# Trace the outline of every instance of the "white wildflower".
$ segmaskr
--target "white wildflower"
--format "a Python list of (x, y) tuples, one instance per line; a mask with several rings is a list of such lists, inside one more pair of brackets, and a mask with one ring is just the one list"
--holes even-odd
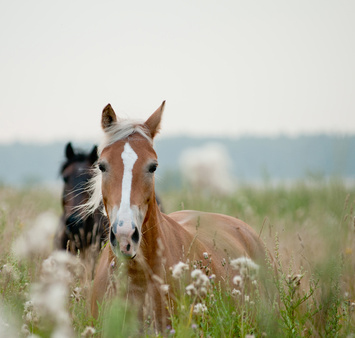
[[(24, 318), (27, 322), (35, 320), (34, 314), (37, 314), (40, 319), (53, 321), (54, 327), (51, 336), (55, 338), (72, 337), (73, 333), (70, 316), (68, 312), (67, 302), (70, 294), (69, 288), (74, 282), (76, 277), (82, 273), (82, 266), (79, 259), (70, 254), (63, 251), (52, 252), (52, 255), (43, 261), (40, 278), (38, 283), (33, 283), (31, 290), (31, 301), (25, 304)], [(73, 292), (77, 297), (80, 297), (80, 289), (76, 288)]]
[(25, 322), (28, 323), (37, 324), (39, 321), (39, 316), (36, 310), (32, 301), (26, 301), (24, 305), (24, 312), (22, 317)]
[(240, 275), (244, 278), (242, 279), (248, 278), (252, 280), (254, 280), (259, 270), (259, 265), (258, 265), (249, 258), (247, 257), (240, 257), (238, 258), (230, 261), (230, 265), (231, 265), (233, 269), (238, 270)]
[(197, 269), (193, 270), (191, 273), (191, 277), (194, 279), (196, 279), (200, 277), (203, 273), (201, 270)]
[(169, 287), (171, 287), (167, 284), (162, 284), (160, 287), (163, 294), (167, 294), (169, 291)]
[(193, 313), (194, 312), (196, 314), (201, 314), (207, 311), (208, 310), (205, 304), (199, 303), (197, 303), (194, 307)]
[(195, 295), (197, 292), (195, 286), (193, 284), (189, 284), (185, 289), (186, 293), (190, 296)]
[(73, 289), (71, 296), (71, 298), (75, 299), (76, 302), (79, 302), (81, 298), (81, 288), (79, 287), (77, 287)]
[(89, 326), (88, 325), (82, 333), (81, 332), (81, 337), (92, 337), (96, 332), (96, 331), (93, 327)]
[(58, 218), (54, 213), (50, 212), (46, 212), (39, 215), (31, 227), (23, 232), (22, 235), (17, 238), (12, 247), (14, 254), (19, 258), (28, 258), (34, 255), (39, 254), (45, 255), (50, 253), (52, 249), (52, 239), (54, 235), (57, 228), (58, 222)]
[(204, 259), (208, 259), (209, 257), (208, 253), (206, 252), (204, 252), (203, 255)]
[(3, 274), (7, 279), (17, 281), (15, 280), (19, 280), (19, 274), (17, 270), (13, 265), (9, 264), (5, 264), (1, 267), (0, 271), (2, 275)]
[(237, 275), (233, 278), (233, 283), (239, 288), (241, 288), (243, 285), (243, 280), (241, 276)]
[(199, 286), (205, 286), (209, 284), (209, 279), (201, 270), (197, 269), (196, 269), (191, 272), (191, 276), (194, 280), (195, 278), (195, 284)]
[(69, 284), (73, 281), (73, 277), (81, 274), (83, 267), (81, 263), (79, 258), (72, 255), (64, 251), (54, 251), (47, 259), (42, 262), (42, 268), (40, 277), (42, 281), (61, 281), (65, 283), (65, 284)]
[(23, 324), (21, 328), (21, 333), (22, 333), (24, 337), (28, 337), (30, 334), (30, 332), (27, 324)]
[(295, 288), (299, 286), (303, 277), (303, 275), (301, 274), (292, 274), (287, 276), (287, 283), (293, 287)]
[(212, 281), (214, 281), (216, 277), (216, 276), (217, 275), (213, 274), (209, 276), (209, 279)]
[(201, 275), (199, 280), (198, 281), (200, 285), (204, 286), (208, 286), (210, 282), (209, 278), (204, 274), (202, 275)]
[(172, 269), (172, 274), (173, 278), (178, 279), (182, 277), (183, 272), (189, 269), (188, 265), (182, 262), (177, 263), (179, 264), (174, 265), (174, 267)]
[(34, 284), (32, 288), (32, 299), (36, 309), (40, 314), (40, 316), (54, 318), (61, 324), (68, 323), (70, 320), (69, 316), (66, 310), (67, 299), (68, 295), (68, 289), (66, 285), (60, 282), (59, 282), (48, 285), (38, 284)]
[(250, 301), (250, 297), (247, 295), (245, 295), (244, 298), (245, 302), (249, 302)]
[(235, 297), (237, 297), (241, 295), (241, 291), (236, 289), (233, 289), (232, 291), (232, 295)]
[(196, 294), (200, 296), (205, 296), (207, 293), (207, 288), (210, 284), (210, 280), (200, 269), (196, 269), (191, 272), (191, 276), (193, 280), (193, 283), (189, 285), (186, 289), (187, 294), (191, 295), (195, 295)]
[(198, 291), (199, 295), (202, 296), (206, 296), (207, 294), (207, 288), (203, 286), (199, 288)]

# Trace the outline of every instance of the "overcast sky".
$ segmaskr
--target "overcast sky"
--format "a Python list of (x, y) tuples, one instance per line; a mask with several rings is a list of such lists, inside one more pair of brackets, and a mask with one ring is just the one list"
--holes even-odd
[(100, 122), (102, 108), (110, 102), (120, 116), (146, 119), (165, 99), (167, 103), (164, 117), (162, 135), (167, 136), (183, 133), (200, 136), (216, 135), (237, 137), (247, 134), (266, 135), (314, 133), (355, 133), (355, 1), (270, 0), (240, 1), (195, 0), (87, 1), (66, 0), (56, 1), (25, 1), (12, 0), (0, 2), (0, 142), (20, 141), (79, 140), (95, 139), (101, 135)]

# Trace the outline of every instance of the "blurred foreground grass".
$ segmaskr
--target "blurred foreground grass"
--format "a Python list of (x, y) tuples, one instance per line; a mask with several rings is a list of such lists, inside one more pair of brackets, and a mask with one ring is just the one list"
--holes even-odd
[[(183, 190), (164, 192), (161, 196), (166, 213), (183, 209), (194, 209), (228, 214), (240, 218), (254, 228), (261, 236), (277, 262), (277, 274), (271, 269), (263, 273), (257, 281), (245, 279), (242, 288), (222, 289), (211, 281), (206, 297), (188, 295), (185, 291), (186, 284), (181, 286), (181, 294), (172, 313), (172, 326), (167, 328), (166, 335), (181, 337), (229, 337), (250, 335), (275, 337), (328, 336), (346, 337), (355, 333), (355, 222), (354, 218), (355, 188), (345, 186), (340, 180), (320, 181), (314, 182), (302, 182), (288, 186), (270, 186), (266, 184), (262, 187), (242, 186), (231, 196), (221, 196), (205, 192), (194, 192)], [(43, 337), (118, 336), (154, 336), (154, 330), (149, 329), (149, 317), (145, 323), (148, 331), (139, 330), (135, 317), (135, 310), (124, 301), (116, 300), (98, 322), (91, 319), (89, 310), (91, 281), (87, 272), (90, 268), (77, 257), (71, 259), (58, 255), (51, 255), (52, 239), (49, 230), (43, 238), (43, 227), (54, 229), (59, 221), (60, 211), (60, 194), (43, 189), (17, 189), (2, 186), (0, 193), (0, 336), (29, 336), (33, 334)], [(34, 309), (33, 300), (42, 306), (42, 312)], [(34, 234), (40, 242), (45, 242), (44, 247), (31, 238)], [(207, 261), (199, 263), (202, 270)], [(27, 247), (29, 243), (36, 248)]]

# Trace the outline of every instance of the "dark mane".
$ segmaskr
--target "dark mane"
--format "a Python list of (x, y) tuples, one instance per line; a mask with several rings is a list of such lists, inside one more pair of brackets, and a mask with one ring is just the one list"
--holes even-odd
[(77, 153), (75, 153), (75, 155), (69, 159), (65, 159), (67, 160), (61, 165), (60, 170), (60, 174), (62, 174), (65, 169), (72, 164), (76, 162), (83, 162), (87, 160), (88, 160), (88, 154), (83, 152), (84, 151), (80, 151)]

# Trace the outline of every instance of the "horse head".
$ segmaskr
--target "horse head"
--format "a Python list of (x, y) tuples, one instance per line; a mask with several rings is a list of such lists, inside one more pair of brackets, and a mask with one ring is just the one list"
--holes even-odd
[(95, 145), (89, 153), (79, 152), (75, 152), (70, 142), (66, 145), (65, 152), (66, 159), (61, 168), (61, 174), (64, 184), (63, 189), (62, 200), (63, 214), (62, 218), (65, 228), (65, 234), (63, 234), (62, 247), (64, 250), (67, 244), (67, 239), (74, 240), (76, 236), (78, 238), (75, 240), (77, 249), (82, 249), (86, 242), (85, 223), (89, 221), (82, 217), (78, 208), (86, 203), (89, 199), (89, 195), (86, 188), (89, 181), (92, 177), (92, 170), (93, 164), (98, 160), (97, 149)]
[(110, 104), (103, 109), (101, 124), (107, 139), (100, 149), (100, 155), (97, 166), (99, 179), (101, 186), (102, 199), (110, 224), (110, 246), (116, 255), (122, 254), (127, 257), (134, 258), (138, 252), (142, 238), (142, 225), (148, 213), (155, 209), (157, 205), (154, 187), (154, 173), (158, 165), (157, 156), (153, 148), (153, 140), (160, 128), (160, 124), (165, 102), (143, 123), (127, 123), (117, 117)]

